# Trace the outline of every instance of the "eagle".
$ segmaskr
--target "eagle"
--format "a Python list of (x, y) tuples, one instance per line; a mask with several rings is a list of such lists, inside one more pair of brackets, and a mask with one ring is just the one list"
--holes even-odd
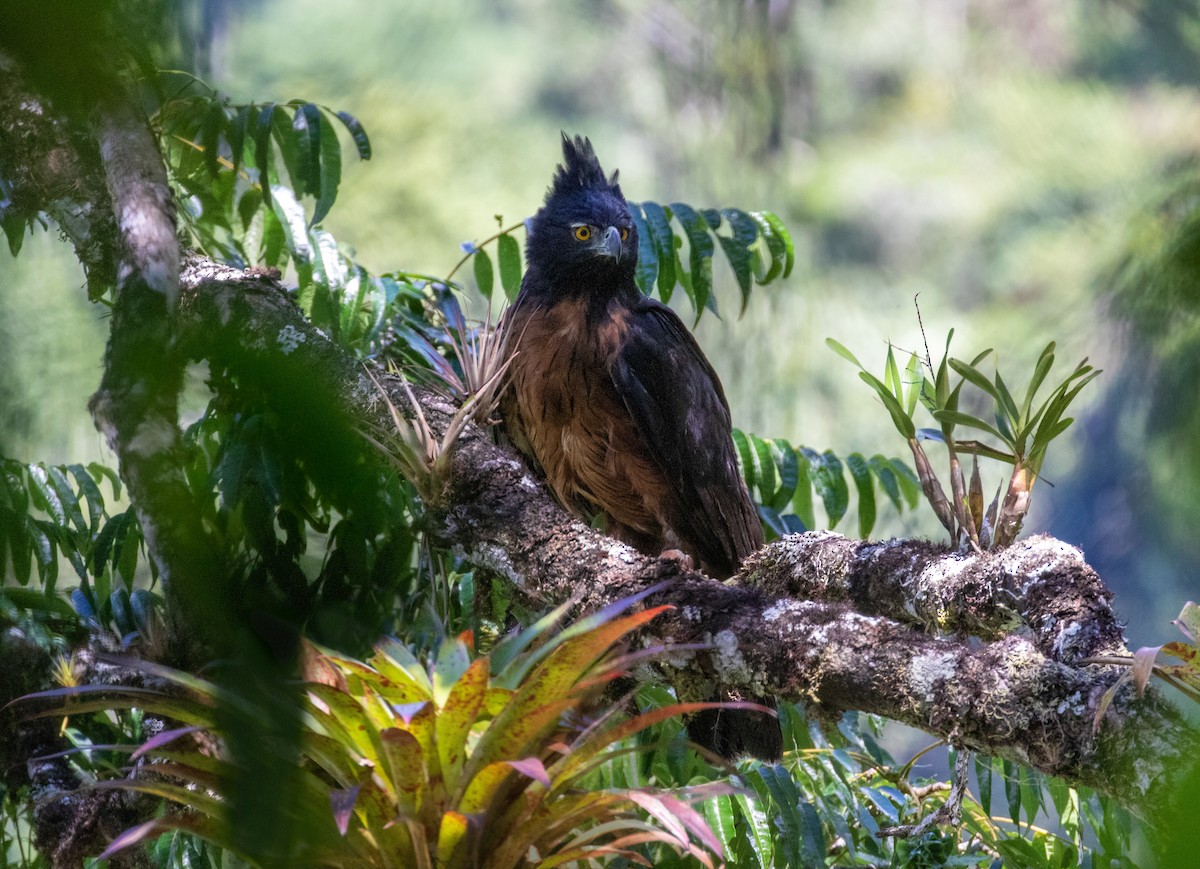
[[(588, 139), (563, 135), (563, 156), (543, 205), (528, 224), (525, 271), (519, 293), (503, 320), (512, 354), (501, 411), (508, 437), (540, 470), (560, 504), (587, 521), (600, 520), (608, 533), (650, 556), (688, 557), (703, 571), (722, 580), (734, 574), (745, 557), (763, 545), (762, 527), (738, 468), (731, 433), (730, 410), (718, 376), (685, 325), (670, 307), (644, 295), (637, 286), (638, 232), (615, 173), (606, 177)], [(743, 710), (715, 710), (692, 717), (688, 729), (694, 741), (727, 758), (748, 754), (776, 760), (783, 744), (778, 723), (764, 713)]]

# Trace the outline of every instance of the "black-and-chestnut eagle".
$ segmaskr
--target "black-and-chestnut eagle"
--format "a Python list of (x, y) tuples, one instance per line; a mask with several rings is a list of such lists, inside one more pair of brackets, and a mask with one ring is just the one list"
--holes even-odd
[[(526, 269), (518, 296), (504, 321), (513, 355), (503, 407), (506, 429), (514, 444), (536, 462), (558, 500), (570, 511), (589, 520), (603, 514), (609, 533), (649, 556), (680, 550), (712, 577), (728, 578), (745, 558), (764, 543), (761, 525), (739, 471), (732, 441), (730, 410), (718, 377), (688, 329), (671, 308), (642, 294), (635, 281), (638, 252), (637, 229), (614, 173), (606, 177), (588, 139), (563, 135), (563, 158), (542, 207), (529, 223)], [(753, 755), (772, 760), (781, 754), (779, 723), (761, 712), (715, 709), (689, 721), (691, 738), (723, 756)]]

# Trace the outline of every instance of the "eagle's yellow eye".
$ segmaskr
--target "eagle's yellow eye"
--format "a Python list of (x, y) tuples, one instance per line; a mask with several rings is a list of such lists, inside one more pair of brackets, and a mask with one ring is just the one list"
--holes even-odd
[(590, 227), (586, 226), (579, 226), (575, 228), (574, 233), (575, 238), (580, 241), (586, 241), (590, 239), (592, 233)]
[(620, 230), (620, 237), (622, 241), (628, 240), (629, 232), (628, 228), (622, 227)]

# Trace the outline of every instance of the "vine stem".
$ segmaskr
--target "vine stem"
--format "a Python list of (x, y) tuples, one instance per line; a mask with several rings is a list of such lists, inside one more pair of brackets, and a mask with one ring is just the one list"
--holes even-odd
[(444, 280), (448, 284), (457, 272), (479, 249), (496, 240), (500, 237), (523, 227), (526, 223), (522, 221), (509, 227), (501, 229), (478, 244), (474, 244), (471, 251), (463, 255), (447, 275)]

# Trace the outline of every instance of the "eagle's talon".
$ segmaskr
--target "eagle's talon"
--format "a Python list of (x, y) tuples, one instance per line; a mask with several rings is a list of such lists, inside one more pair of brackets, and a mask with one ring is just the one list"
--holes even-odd
[(659, 559), (675, 562), (681, 570), (690, 571), (695, 569), (695, 563), (693, 558), (686, 553), (678, 549), (670, 548), (662, 551), (659, 555)]

